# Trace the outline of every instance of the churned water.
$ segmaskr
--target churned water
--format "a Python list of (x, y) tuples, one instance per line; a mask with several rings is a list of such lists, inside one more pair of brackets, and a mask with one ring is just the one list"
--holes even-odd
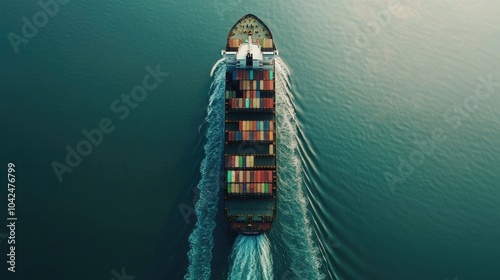
[[(4, 39), (0, 42), (1, 124), (0, 157), (6, 173), (9, 160), (16, 164), (16, 273), (7, 272), (7, 228), (0, 230), (2, 279), (224, 279), (360, 279), (364, 280), (409, 279), (500, 279), (500, 70), (500, 5), (492, 0), (466, 1), (385, 0), (369, 1), (189, 1), (151, 0), (130, 2), (116, 1), (41, 1), (52, 6), (30, 1), (8, 1), (2, 4), (0, 32)], [(211, 68), (220, 57), (229, 28), (247, 12), (259, 16), (272, 31), (283, 61), (279, 61), (278, 92), (280, 194), (278, 208), (278, 219), (269, 235), (254, 238), (231, 235), (222, 214), (217, 165), (220, 160), (222, 128), (219, 124), (222, 90), (216, 88), (224, 65), (219, 65), (210, 78)], [(7, 203), (1, 203), (0, 220), (6, 221)]]

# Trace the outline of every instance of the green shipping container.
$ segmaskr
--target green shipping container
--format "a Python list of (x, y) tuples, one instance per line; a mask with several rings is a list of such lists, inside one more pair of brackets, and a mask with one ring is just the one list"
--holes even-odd
[(227, 180), (227, 182), (231, 182), (231, 171), (228, 171)]
[(245, 108), (249, 108), (250, 106), (250, 102), (249, 98), (246, 98), (245, 101)]
[(271, 69), (270, 74), (270, 80), (273, 80), (274, 79), (273, 72)]

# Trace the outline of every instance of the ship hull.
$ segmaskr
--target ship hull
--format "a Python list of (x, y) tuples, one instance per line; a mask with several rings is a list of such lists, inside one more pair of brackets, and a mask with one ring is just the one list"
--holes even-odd
[(272, 35), (266, 25), (254, 15), (245, 15), (232, 28), (228, 35), (226, 47), (222, 52), (226, 63), (224, 159), (224, 214), (232, 231), (247, 235), (258, 235), (270, 231), (276, 216), (277, 183), (276, 152), (277, 135), (275, 87), (275, 69), (274, 62), (278, 53), (274, 44)]

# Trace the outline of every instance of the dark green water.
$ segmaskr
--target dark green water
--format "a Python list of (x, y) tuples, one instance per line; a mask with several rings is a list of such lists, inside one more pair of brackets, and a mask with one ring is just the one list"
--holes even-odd
[[(271, 28), (281, 55), (289, 68), (297, 130), (291, 139), (296, 139), (300, 169), (300, 186), (306, 206), (312, 245), (320, 262), (319, 272), (327, 279), (500, 279), (500, 33), (499, 4), (491, 0), (469, 1), (314, 1), (217, 1), (68, 1), (34, 36), (14, 50), (8, 38), (10, 31), (22, 36), (23, 17), (29, 18), (42, 9), (34, 0), (2, 3), (0, 32), (4, 38), (0, 44), (1, 121), (0, 159), (6, 175), (8, 161), (16, 163), (16, 274), (6, 272), (7, 239), (1, 238), (2, 279), (117, 279), (123, 268), (136, 279), (183, 279), (188, 267), (189, 236), (196, 221), (192, 212), (204, 153), (210, 70), (220, 56), (228, 30), (244, 13), (255, 13)], [(292, 268), (304, 260), (295, 256), (292, 244), (308, 243), (307, 238), (283, 241), (284, 230), (300, 229), (302, 219), (284, 220), (269, 237), (275, 279), (304, 279)], [(56, 161), (64, 164), (68, 145), (74, 149), (85, 137), (81, 131), (96, 129), (103, 118), (109, 118), (115, 129), (59, 182), (51, 164)], [(236, 237), (229, 235), (219, 212), (216, 217), (210, 267), (211, 279), (227, 279), (230, 268), (229, 258)], [(123, 94), (129, 94), (156, 65), (168, 74), (123, 121), (109, 106)], [(0, 220), (6, 225), (7, 203), (1, 203)], [(2, 201), (6, 202), (7, 193), (4, 188)], [(494, 84), (487, 86), (490, 74)], [(287, 183), (295, 178), (288, 173)], [(4, 225), (0, 234), (8, 233)]]

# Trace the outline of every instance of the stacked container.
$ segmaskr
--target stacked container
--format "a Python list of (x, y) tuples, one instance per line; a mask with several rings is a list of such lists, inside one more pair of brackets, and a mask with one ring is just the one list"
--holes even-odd
[(228, 194), (239, 195), (265, 195), (269, 196), (273, 194), (273, 190), (274, 184), (272, 183), (232, 183), (228, 184), (227, 189)]
[(274, 131), (274, 121), (238, 121), (238, 127), (240, 131), (262, 131), (260, 130), (267, 131)]
[(254, 165), (255, 159), (253, 155), (247, 156), (235, 156), (231, 155), (225, 157), (225, 166), (228, 168), (250, 168), (254, 167)]
[(263, 41), (262, 48), (266, 49), (270, 49), (273, 48), (273, 40), (268, 38), (264, 38)]
[(229, 108), (234, 109), (274, 109), (274, 99), (272, 98), (230, 98), (228, 101)]
[(242, 39), (230, 38), (228, 43), (230, 48), (238, 48), (242, 43)]
[(230, 183), (272, 183), (274, 179), (274, 170), (254, 170), (250, 171), (244, 170), (227, 170), (227, 182)]

